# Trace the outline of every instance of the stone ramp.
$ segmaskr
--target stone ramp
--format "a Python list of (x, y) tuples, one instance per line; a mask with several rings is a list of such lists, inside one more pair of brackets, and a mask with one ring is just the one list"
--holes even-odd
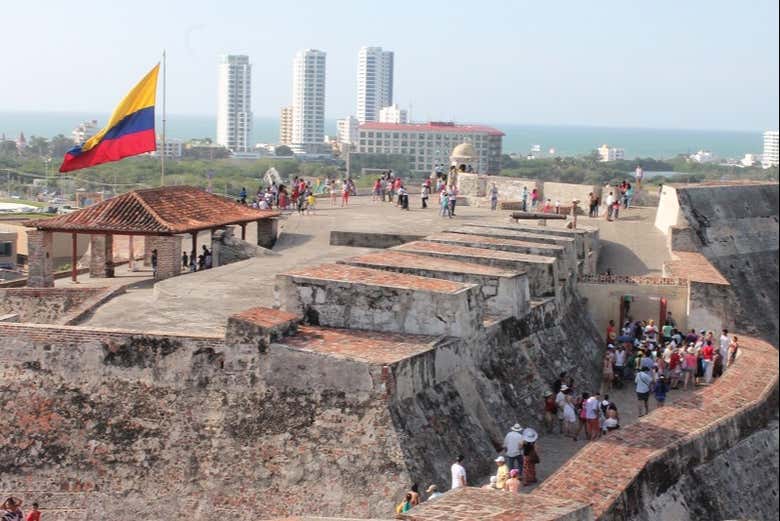
[(525, 271), (528, 276), (531, 295), (535, 297), (552, 296), (558, 291), (558, 280), (559, 276), (556, 258), (552, 257), (533, 255), (448, 244), (426, 241), (416, 241), (395, 247), (393, 250), (475, 263), (507, 269)]
[(552, 257), (558, 259), (559, 273), (567, 273), (576, 271), (577, 260), (575, 255), (567, 256), (564, 248), (558, 245), (522, 240), (483, 236), (479, 234), (453, 233), (445, 232), (424, 237), (426, 241), (488, 249)]
[(495, 316), (504, 316), (509, 315), (520, 317), (527, 312), (530, 298), (528, 279), (525, 273), (479, 264), (397, 251), (383, 251), (346, 259), (342, 262), (346, 264), (434, 278), (439, 278), (459, 282), (478, 285), (486, 307), (486, 313)]

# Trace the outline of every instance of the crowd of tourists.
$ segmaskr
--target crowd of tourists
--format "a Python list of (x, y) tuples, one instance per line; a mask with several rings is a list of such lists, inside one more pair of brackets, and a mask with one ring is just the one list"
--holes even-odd
[[(660, 328), (654, 320), (626, 320), (619, 330), (611, 320), (606, 331), (607, 348), (603, 359), (601, 387), (595, 392), (576, 390), (573, 375), (563, 371), (544, 394), (543, 409), (543, 428), (547, 435), (559, 434), (577, 441), (582, 437), (588, 441), (594, 441), (621, 427), (621, 419), (617, 404), (610, 397), (610, 393), (633, 383), (640, 417), (651, 412), (650, 400), (652, 396), (657, 407), (663, 407), (670, 391), (694, 389), (698, 385), (708, 385), (723, 374), (734, 362), (739, 352), (739, 339), (724, 328), (717, 339), (713, 331), (691, 329), (687, 333), (678, 329), (672, 313), (668, 312)], [(482, 488), (515, 493), (537, 482), (536, 467), (540, 462), (538, 443), (539, 435), (534, 429), (515, 424), (506, 435), (501, 453), (495, 460), (496, 472)], [(463, 456), (458, 456), (451, 466), (451, 490), (469, 485)], [(415, 484), (397, 507), (397, 513), (403, 513), (423, 500)], [(436, 485), (432, 485), (427, 490), (429, 500), (441, 495)]]
[(619, 331), (614, 321), (610, 321), (606, 333), (608, 347), (603, 361), (602, 388), (608, 390), (614, 386), (633, 381), (638, 402), (638, 413), (641, 417), (650, 411), (650, 395), (653, 395), (657, 408), (665, 405), (669, 391), (694, 389), (697, 385), (709, 385), (733, 364), (739, 352), (739, 338), (735, 335), (729, 335), (728, 329), (723, 329), (718, 338), (713, 331), (691, 329), (687, 333), (678, 329), (672, 315), (669, 311), (661, 327), (653, 320), (643, 321), (626, 320)]

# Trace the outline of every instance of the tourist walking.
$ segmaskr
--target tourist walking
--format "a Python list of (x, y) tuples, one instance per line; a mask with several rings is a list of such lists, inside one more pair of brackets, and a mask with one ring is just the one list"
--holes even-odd
[(509, 468), (514, 469), (522, 470), (522, 449), (523, 437), (522, 433), (523, 429), (519, 423), (515, 423), (506, 435), (504, 441), (504, 448), (506, 455)]
[(528, 190), (526, 186), (524, 186), (522, 190), (521, 201), (522, 199), (522, 204), (521, 209), (524, 213), (528, 211), (528, 201), (529, 195)]
[(614, 359), (612, 353), (614, 351), (614, 347), (611, 343), (603, 358), (602, 367), (602, 374), (601, 393), (603, 394), (611, 392), (614, 378), (614, 367), (613, 369)]
[(187, 269), (189, 266), (189, 261), (188, 256), (186, 251), (182, 253), (182, 267), (183, 269)]
[(548, 390), (544, 394), (544, 422), (545, 432), (548, 434), (552, 434), (556, 420), (557, 406), (555, 397), (552, 391)]
[(495, 211), (497, 209), (498, 199), (498, 191), (497, 187), (495, 183), (493, 183), (490, 192), (491, 211)]
[(443, 217), (452, 217), (450, 210), (449, 201), (449, 196), (446, 189), (442, 189), (440, 193), (440, 215)]
[(538, 434), (533, 428), (526, 428), (523, 433), (523, 460), (524, 464), (523, 469), (523, 485), (527, 486), (537, 482), (536, 471), (536, 465), (540, 463), (540, 459), (537, 451), (536, 442), (538, 438)]
[(656, 401), (658, 407), (663, 407), (666, 400), (668, 389), (664, 375), (660, 375), (654, 385), (653, 390)]
[(638, 416), (641, 417), (649, 413), (649, 403), (648, 403), (651, 387), (653, 383), (653, 378), (647, 367), (641, 367), (635, 378), (635, 390), (638, 401)]
[(421, 189), (421, 205), (422, 209), (426, 209), (428, 206), (428, 201), (430, 194), (430, 181), (422, 184)]
[(728, 361), (726, 365), (731, 366), (735, 361), (739, 351), (739, 343), (737, 335), (733, 336), (728, 349)]
[(451, 467), (451, 483), (452, 481), (451, 489), (453, 490), (458, 488), (467, 486), (467, 476), (466, 471), (463, 465), (464, 457), (463, 455), (458, 455), (455, 461)]
[(600, 417), (600, 398), (598, 394), (594, 394), (586, 399), (583, 405), (585, 411), (586, 429), (586, 439), (592, 441), (598, 438), (600, 433), (600, 425), (599, 421)]
[(714, 361), (715, 351), (711, 340), (707, 340), (700, 350), (704, 374), (704, 382), (707, 384), (711, 384), (713, 379)]
[(612, 191), (610, 191), (607, 197), (605, 202), (606, 206), (606, 221), (612, 221), (613, 210), (613, 206), (615, 201), (615, 198)]

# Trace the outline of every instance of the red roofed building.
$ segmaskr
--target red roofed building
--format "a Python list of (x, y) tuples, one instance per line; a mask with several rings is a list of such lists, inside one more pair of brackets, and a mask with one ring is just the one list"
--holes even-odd
[(356, 152), (364, 154), (400, 155), (409, 157), (411, 171), (425, 173), (431, 173), (438, 163), (448, 168), (450, 154), (457, 145), (465, 142), (473, 145), (478, 157), (473, 165), (478, 173), (499, 174), (504, 132), (491, 127), (482, 125), (463, 125), (447, 122), (412, 123), (402, 124), (375, 122), (368, 122), (360, 125)]

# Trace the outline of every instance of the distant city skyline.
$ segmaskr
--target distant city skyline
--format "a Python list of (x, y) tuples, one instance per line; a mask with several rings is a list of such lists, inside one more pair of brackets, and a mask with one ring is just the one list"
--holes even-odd
[[(413, 120), (651, 128), (762, 130), (778, 128), (778, 2), (767, 0), (745, 3), (663, 0), (652, 3), (605, 1), (595, 10), (591, 4), (487, 1), (478, 4), (438, 0), (422, 3), (399, 0), (378, 25), (373, 6), (352, 1), (337, 9), (319, 2), (304, 1), (277, 6), (240, 4), (241, 16), (235, 16), (238, 2), (222, 3), (138, 0), (131, 5), (109, 5), (79, 13), (78, 25), (90, 30), (77, 31), (60, 20), (73, 18), (72, 6), (49, 0), (33, 3), (15, 2), (3, 8), (5, 47), (19, 46), (19, 51), (4, 54), (4, 80), (0, 85), (0, 111), (49, 111), (107, 113), (165, 48), (168, 56), (168, 114), (216, 115), (214, 64), (221, 54), (247, 54), (254, 65), (252, 110), (257, 116), (278, 117), (280, 108), (290, 104), (290, 57), (300, 48), (320, 48), (328, 54), (326, 119), (338, 119), (355, 113), (357, 51), (363, 46), (381, 46), (394, 52), (396, 69), (393, 102), (412, 110)], [(441, 12), (449, 13), (446, 29), (441, 24)]]

